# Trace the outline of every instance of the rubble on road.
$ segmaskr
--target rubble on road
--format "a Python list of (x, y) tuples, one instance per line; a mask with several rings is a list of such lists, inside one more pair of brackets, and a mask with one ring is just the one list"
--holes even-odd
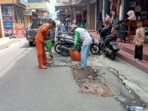
[[(53, 68), (54, 67), (71, 67), (74, 75), (74, 79), (75, 79), (80, 88), (80, 92), (83, 93), (89, 93), (105, 97), (113, 97), (122, 104), (125, 108), (128, 106), (139, 106), (144, 107), (145, 105), (134, 93), (134, 92), (127, 88), (122, 80), (125, 79), (126, 81), (126, 76), (125, 78), (122, 74), (118, 75), (119, 71), (111, 67), (106, 66), (103, 62), (102, 60), (101, 63), (98, 59), (94, 59), (97, 57), (90, 57), (89, 64), (92, 66), (86, 67), (88, 68), (84, 70), (80, 70), (79, 68), (79, 64), (80, 63), (71, 61), (70, 57), (64, 57), (57, 54), (54, 54), (53, 62), (54, 62)], [(102, 55), (101, 58), (103, 57)]]
[(76, 66), (72, 66), (72, 70), (73, 70), (74, 77), (79, 86), (82, 93), (91, 93), (102, 96), (106, 97), (109, 96), (113, 96), (113, 94), (109, 87), (104, 83), (100, 80), (98, 79), (96, 73), (92, 67), (90, 67), (90, 66), (83, 70), (78, 69), (78, 67)]
[[(54, 67), (71, 67), (69, 66), (74, 65), (78, 64), (78, 62), (74, 62), (70, 60), (72, 59), (69, 57), (65, 57), (58, 54), (53, 51), (53, 58), (52, 58), (48, 58), (51, 60), (52, 59), (53, 63), (51, 66)], [(47, 55), (48, 55), (48, 54), (47, 53)]]

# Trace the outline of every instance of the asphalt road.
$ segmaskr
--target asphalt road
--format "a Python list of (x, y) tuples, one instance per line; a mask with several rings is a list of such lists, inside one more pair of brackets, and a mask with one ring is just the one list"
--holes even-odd
[(80, 90), (74, 79), (73, 75), (70, 68), (68, 67), (50, 67), (46, 70), (39, 70), (37, 66), (37, 62), (35, 49), (33, 48), (22, 47), (24, 48), (13, 47), (15, 48), (11, 48), (4, 51), (0, 51), (0, 67), (1, 65), (0, 72), (0, 111), (125, 111), (120, 103), (113, 97), (103, 97), (95, 95), (89, 94), (80, 93)]

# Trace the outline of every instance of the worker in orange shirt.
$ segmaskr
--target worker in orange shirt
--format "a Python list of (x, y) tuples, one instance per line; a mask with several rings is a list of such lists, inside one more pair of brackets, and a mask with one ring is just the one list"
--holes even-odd
[(35, 42), (37, 51), (37, 55), (39, 67), (41, 69), (46, 69), (47, 68), (46, 65), (52, 63), (52, 61), (48, 61), (46, 55), (44, 44), (44, 41), (47, 39), (49, 39), (48, 34), (49, 30), (55, 27), (56, 25), (54, 21), (49, 21), (49, 22), (44, 24), (40, 26), (38, 30), (35, 38)]

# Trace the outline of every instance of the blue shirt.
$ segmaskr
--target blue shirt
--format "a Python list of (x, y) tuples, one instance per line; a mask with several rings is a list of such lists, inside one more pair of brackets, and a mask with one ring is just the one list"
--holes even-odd
[(66, 32), (66, 29), (64, 24), (62, 23), (60, 27), (62, 33)]

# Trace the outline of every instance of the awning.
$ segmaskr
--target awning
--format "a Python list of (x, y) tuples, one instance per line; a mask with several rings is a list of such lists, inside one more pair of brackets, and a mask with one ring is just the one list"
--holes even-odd
[(75, 4), (56, 4), (55, 6), (56, 10), (64, 9), (73, 8), (81, 7), (83, 5)]
[(77, 1), (77, 4), (92, 4), (96, 2), (96, 0), (81, 0)]
[(36, 3), (28, 3), (29, 7), (32, 9), (47, 9), (47, 7), (45, 3), (44, 2), (38, 3), (34, 2)]
[(72, 4), (67, 4), (57, 3), (55, 6), (56, 10), (64, 9), (75, 8), (80, 8), (86, 5), (87, 4), (92, 4), (96, 2), (96, 0), (78, 0), (76, 1)]

